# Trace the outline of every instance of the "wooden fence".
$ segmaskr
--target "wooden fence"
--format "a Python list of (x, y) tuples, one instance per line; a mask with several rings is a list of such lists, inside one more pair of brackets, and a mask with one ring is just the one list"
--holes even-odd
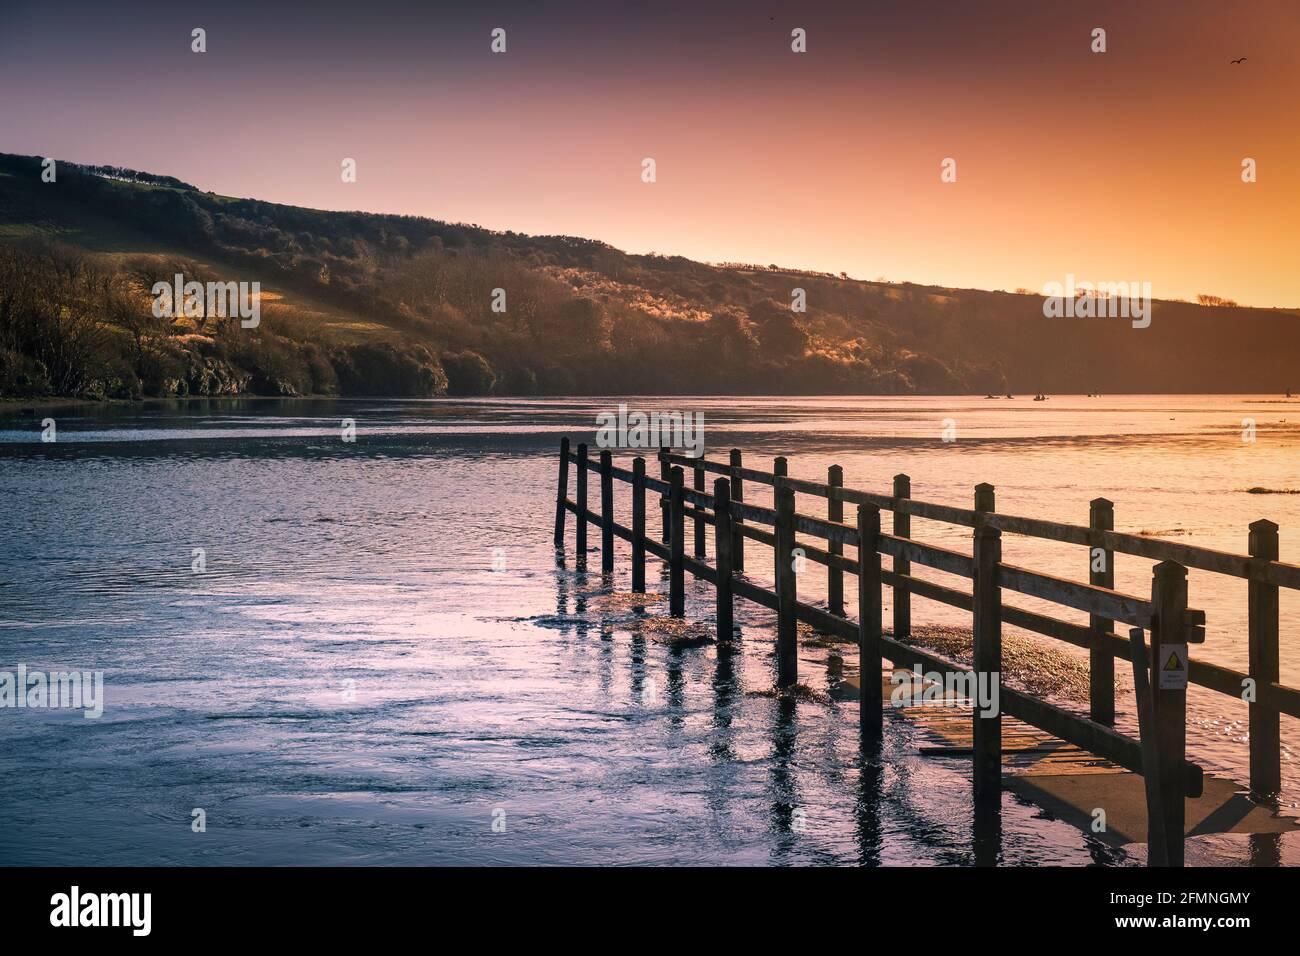
[[(777, 457), (770, 472), (746, 468), (737, 449), (726, 463), (659, 451), (660, 477), (647, 476), (645, 458), (635, 457), (629, 470), (615, 465), (608, 449), (592, 460), (585, 444), (560, 446), (554, 544), (563, 547), (566, 513), (576, 515), (576, 547), (585, 561), (588, 523), (600, 527), (602, 572), (613, 572), (615, 537), (631, 543), (633, 590), (644, 591), (647, 553), (668, 563), (670, 614), (683, 616), (685, 572), (715, 585), (718, 639), (732, 638), (734, 598), (744, 598), (777, 612), (777, 684), (785, 688), (797, 682), (797, 621), (858, 643), (861, 660), (860, 724), (864, 748), (879, 746), (883, 714), (882, 661), (946, 675), (1001, 675), (1001, 626), (1011, 625), (1090, 650), (1090, 713), (1085, 717), (1013, 688), (1000, 687), (1000, 713), (974, 712), (974, 785), (976, 808), (1000, 801), (1002, 711), (1146, 778), (1150, 864), (1183, 865), (1184, 798), (1202, 794), (1202, 769), (1186, 759), (1186, 689), (1161, 685), (1158, 662), (1181, 650), (1190, 683), (1248, 701), (1251, 793), (1262, 801), (1275, 800), (1281, 787), (1280, 715), (1300, 716), (1300, 689), (1280, 684), (1278, 588), (1300, 589), (1300, 566), (1278, 562), (1278, 525), (1260, 520), (1250, 526), (1248, 556), (1113, 531), (1113, 503), (1099, 497), (1091, 503), (1089, 527), (997, 513), (993, 485), (976, 485), (973, 510), (912, 499), (908, 475), (897, 475), (890, 495), (845, 488), (841, 467), (831, 466), (825, 483), (789, 477), (786, 459)], [(1188, 607), (1187, 567), (1242, 578), (1249, 582), (1249, 672), (1188, 659), (1185, 646), (1205, 641), (1205, 613)], [(912, 594), (972, 612), (973, 669), (910, 644)], [(1002, 532), (1088, 547), (1089, 582), (1085, 584), (1002, 562)], [(1133, 664), (1141, 739), (1115, 730), (1115, 657)], [(1156, 561), (1149, 598), (1115, 591), (1113, 561), (1118, 552)], [(973, 529), (971, 555), (912, 539), (912, 516)], [(744, 576), (747, 539), (772, 547), (775, 588), (768, 590)], [(1016, 592), (1089, 614), (1087, 626), (1003, 603), (1003, 591)], [(798, 568), (808, 561), (826, 567), (827, 607), (798, 601)], [(913, 563), (972, 580), (970, 593), (923, 579), (912, 573)], [(615, 521), (613, 482), (632, 485), (631, 527)], [(662, 531), (658, 541), (646, 533), (646, 494), (659, 495)], [(858, 621), (845, 617), (844, 573), (857, 576)], [(797, 493), (827, 500), (826, 520), (797, 511)], [(745, 501), (746, 483), (772, 487), (772, 508)], [(882, 590), (894, 589), (892, 635), (884, 634)], [(588, 474), (599, 475), (601, 511), (588, 509)], [(705, 562), (708, 525), (714, 527), (714, 565)], [(576, 498), (568, 498), (569, 464), (576, 464)], [(844, 523), (844, 504), (857, 505), (854, 523)], [(892, 512), (892, 532), (882, 530), (881, 511)], [(693, 525), (692, 554), (687, 554), (686, 521)], [(716, 476), (711, 494), (704, 485), (708, 474)], [(818, 540), (817, 545), (797, 541), (800, 535)]]

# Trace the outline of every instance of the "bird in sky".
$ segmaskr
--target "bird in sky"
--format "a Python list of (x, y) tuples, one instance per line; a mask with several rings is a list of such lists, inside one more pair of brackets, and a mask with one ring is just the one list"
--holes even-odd
[(1244, 57), (1240, 58), (1229, 61), (1233, 64), (1237, 64), (1243, 62), (1248, 58)]

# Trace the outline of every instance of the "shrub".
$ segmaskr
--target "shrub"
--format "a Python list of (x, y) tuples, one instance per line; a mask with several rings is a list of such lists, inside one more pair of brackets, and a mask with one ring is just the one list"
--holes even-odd
[(37, 360), (9, 349), (0, 349), (0, 397), (36, 397), (48, 395), (52, 390), (47, 370), (43, 364)]
[(337, 351), (331, 356), (341, 394), (392, 397), (429, 397), (446, 394), (449, 382), (443, 369), (423, 346), (396, 347), (390, 344), (361, 344)]
[(474, 396), (491, 394), (497, 382), (497, 377), (489, 363), (479, 353), (469, 350), (442, 355), (442, 365), (447, 377), (447, 394), (458, 396)]

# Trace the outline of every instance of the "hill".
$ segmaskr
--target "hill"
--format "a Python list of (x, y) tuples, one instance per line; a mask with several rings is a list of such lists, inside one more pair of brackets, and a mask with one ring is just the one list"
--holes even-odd
[[(1044, 318), (1042, 296), (921, 286), (748, 265), (711, 265), (671, 256), (627, 254), (598, 241), (558, 236), (530, 236), (409, 216), (328, 212), (215, 195), (173, 178), (118, 168), (59, 163), (56, 182), (43, 183), (39, 158), (0, 154), (0, 396), (64, 395), (86, 397), (259, 394), (437, 395), (442, 394), (816, 394), (1044, 392), (1200, 392), (1279, 391), (1300, 381), (1289, 367), (1300, 350), (1300, 319), (1295, 312), (1157, 301), (1150, 328), (1136, 329), (1122, 318)], [(263, 310), (257, 329), (220, 317), (154, 318), (149, 289), (179, 272), (188, 279), (261, 282)], [(806, 312), (791, 311), (794, 289), (805, 290)]]

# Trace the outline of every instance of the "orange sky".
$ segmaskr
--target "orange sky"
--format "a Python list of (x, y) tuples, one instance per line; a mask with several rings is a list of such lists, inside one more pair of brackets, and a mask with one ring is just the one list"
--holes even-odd
[[(1296, 0), (1064, 3), (665, 4), (613, 12), (595, 4), (498, 4), (470, 12), (379, 0), (358, 11), (350, 4), (315, 3), (293, 14), (235, 2), (198, 16), (148, 4), (7, 4), (0, 16), (0, 83), (5, 89), (0, 150), (122, 165), (173, 175), (217, 192), (322, 208), (410, 213), (525, 232), (586, 235), (634, 252), (656, 251), (712, 261), (747, 261), (953, 286), (1037, 290), (1052, 280), (1150, 281), (1156, 297), (1192, 297), (1203, 291), (1257, 305), (1300, 305), (1300, 8)], [(209, 53), (191, 54), (188, 33), (200, 18), (209, 34)], [(489, 30), (507, 28), (507, 53), (489, 53)], [(790, 53), (789, 30), (806, 28), (809, 52)], [(1106, 27), (1108, 53), (1089, 51), (1092, 27)], [(343, 157), (358, 159), (358, 183), (339, 181)], [(1258, 160), (1259, 182), (1241, 183), (1242, 157)], [(958, 182), (940, 183), (940, 160), (956, 158)], [(639, 180), (643, 156), (657, 160), (658, 182)]]

